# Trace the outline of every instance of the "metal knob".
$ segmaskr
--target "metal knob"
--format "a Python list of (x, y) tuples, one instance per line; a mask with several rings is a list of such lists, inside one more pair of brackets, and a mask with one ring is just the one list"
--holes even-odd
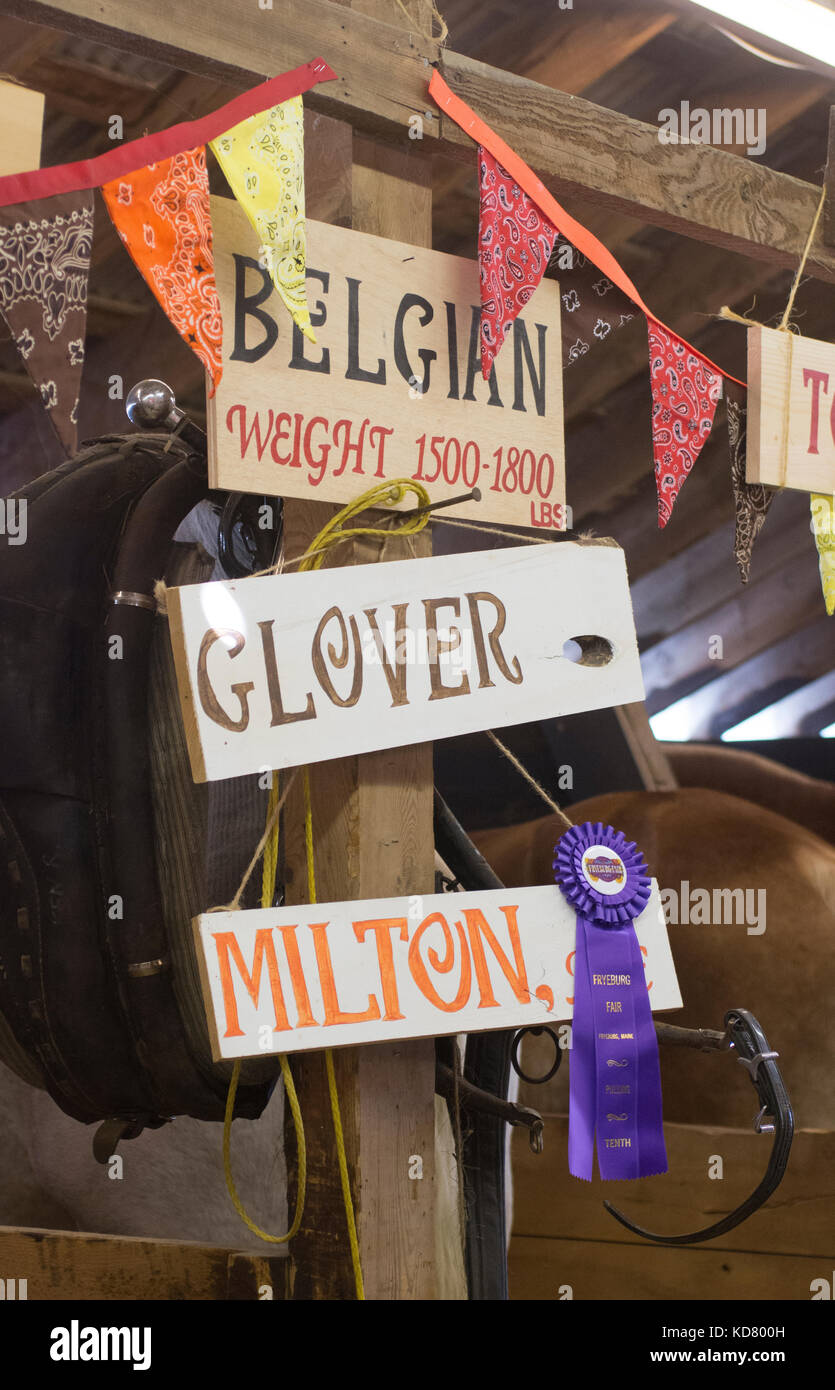
[(177, 405), (173, 390), (163, 381), (152, 379), (145, 379), (134, 385), (128, 394), (125, 404), (126, 413), (130, 421), (138, 428), (160, 428), (172, 430), (183, 420), (184, 413)]

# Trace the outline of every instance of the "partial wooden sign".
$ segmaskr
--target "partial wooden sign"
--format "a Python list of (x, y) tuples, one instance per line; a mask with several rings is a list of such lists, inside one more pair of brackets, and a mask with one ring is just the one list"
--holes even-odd
[(757, 326), (748, 330), (748, 411), (746, 481), (828, 494), (835, 494), (835, 345), (790, 333)]
[[(557, 887), (545, 886), (203, 914), (193, 924), (214, 1060), (374, 1042), (530, 1026), (569, 1019), (573, 1013), (576, 915)], [(653, 879), (651, 899), (635, 922), (653, 1011), (682, 1007), (657, 884)]]
[(43, 121), (45, 99), (44, 94), (9, 81), (0, 81), (0, 176), (32, 170), (40, 166)]
[(175, 665), (193, 776), (203, 781), (292, 766), (641, 700), (644, 693), (624, 557), (620, 548), (560, 543), (251, 578), (168, 588), (167, 602)]
[(303, 337), (272, 286), (255, 233), (236, 201), (214, 197), (212, 201), (215, 270), (223, 320), (223, 379), (208, 406), (209, 478), (214, 488), (346, 502), (374, 483), (406, 476), (425, 483), (434, 502), (480, 488), (483, 499), (449, 509), (446, 515), (559, 530), (566, 528), (559, 291), (556, 281), (544, 279), (508, 334), (487, 382), (480, 368), (480, 288), (477, 262), (311, 220), (306, 221), (308, 298), (316, 344)]

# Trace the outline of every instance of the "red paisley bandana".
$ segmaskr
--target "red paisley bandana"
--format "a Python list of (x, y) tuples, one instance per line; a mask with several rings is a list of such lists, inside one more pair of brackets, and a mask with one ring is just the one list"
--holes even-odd
[(660, 528), (666, 527), (679, 492), (710, 433), (722, 385), (721, 373), (712, 369), (681, 340), (652, 319), (648, 319), (652, 418), (653, 451), (658, 501), (658, 523)]
[(480, 202), (478, 243), (482, 302), (481, 327), (481, 356), (483, 377), (489, 378), (493, 362), (515, 318), (528, 302), (538, 286), (549, 261), (557, 233), (556, 229), (507, 172), (487, 150), (479, 147)]
[(136, 264), (174, 326), (203, 363), (216, 388), (221, 376), (222, 321), (213, 265), (212, 236), (205, 148), (199, 146), (105, 184), (102, 190), (111, 218)]

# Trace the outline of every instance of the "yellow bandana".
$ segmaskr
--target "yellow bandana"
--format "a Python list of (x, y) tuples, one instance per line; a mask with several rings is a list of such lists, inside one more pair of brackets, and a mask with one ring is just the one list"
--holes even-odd
[(304, 335), (315, 342), (306, 299), (305, 269), (306, 257), (304, 176), (303, 108), (301, 95), (245, 120), (211, 142), (212, 149), (222, 167), (233, 192), (245, 211), (261, 241), (261, 264), (267, 269), (280, 296)]
[(835, 612), (835, 498), (824, 494), (811, 494), (812, 528), (818, 552), (821, 580), (827, 615), (832, 616)]

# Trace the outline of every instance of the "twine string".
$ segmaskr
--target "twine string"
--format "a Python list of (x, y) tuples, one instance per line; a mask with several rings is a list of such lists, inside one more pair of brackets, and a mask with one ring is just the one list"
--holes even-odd
[(558, 817), (563, 825), (568, 829), (572, 828), (572, 823), (565, 813), (546, 791), (519, 759), (513, 754), (509, 748), (500, 741), (493, 731), (485, 730), (487, 736), (530, 785), (545, 803)]

